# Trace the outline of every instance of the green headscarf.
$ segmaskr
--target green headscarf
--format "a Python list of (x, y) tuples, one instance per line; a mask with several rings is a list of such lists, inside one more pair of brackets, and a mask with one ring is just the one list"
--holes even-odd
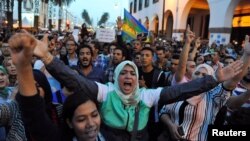
[(4, 67), (0, 65), (0, 69), (3, 73), (7, 75), (7, 71)]
[[(129, 61), (124, 61), (120, 63), (116, 68), (114, 72), (114, 81), (115, 91), (118, 96), (119, 96), (123, 103), (124, 104), (128, 106), (132, 105), (136, 105), (138, 104), (140, 100), (139, 87), (139, 79), (138, 81), (139, 75), (138, 70), (136, 65), (133, 62)], [(136, 82), (136, 86), (132, 93), (131, 93), (127, 95), (124, 94), (120, 89), (119, 83), (118, 80), (120, 73), (126, 65), (129, 65), (130, 66), (135, 70), (137, 79)]]

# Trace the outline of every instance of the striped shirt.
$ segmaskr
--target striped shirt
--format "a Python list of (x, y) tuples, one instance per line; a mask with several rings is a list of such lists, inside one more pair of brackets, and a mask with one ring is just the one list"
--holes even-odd
[(6, 136), (6, 141), (26, 141), (27, 139), (25, 134), (25, 130), (21, 116), (21, 114), (18, 105), (15, 101), (9, 101), (5, 102), (1, 102), (0, 105), (0, 126), (8, 127), (8, 132)]
[(162, 109), (160, 113), (160, 115), (166, 113), (164, 114), (169, 114), (172, 121), (174, 123), (183, 127), (185, 135), (184, 136), (185, 139), (193, 141), (203, 141), (207, 140), (208, 130), (208, 125), (213, 123), (215, 119), (216, 115), (221, 107), (226, 103), (226, 101), (230, 95), (230, 92), (227, 91), (222, 88), (222, 85), (220, 85), (207, 92), (206, 93), (201, 100), (197, 105), (192, 105), (188, 103), (185, 101), (181, 101), (171, 104), (165, 105)]

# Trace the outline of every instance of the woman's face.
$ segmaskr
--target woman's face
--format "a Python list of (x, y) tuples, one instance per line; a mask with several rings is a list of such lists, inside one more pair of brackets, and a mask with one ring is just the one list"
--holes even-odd
[(208, 74), (208, 71), (203, 67), (200, 68), (193, 73), (192, 78), (194, 80), (198, 78), (201, 78)]
[(8, 75), (4, 73), (4, 72), (0, 70), (0, 88), (4, 88), (4, 87), (8, 86)]
[(89, 101), (86, 102), (78, 106), (74, 112), (73, 118), (72, 119), (70, 123), (68, 123), (71, 128), (75, 131), (76, 135), (79, 140), (90, 141), (95, 141), (99, 131), (101, 122), (100, 116), (96, 106), (95, 103), (89, 100)]
[(137, 78), (135, 70), (130, 66), (128, 65), (126, 65), (120, 73), (118, 78), (120, 90), (126, 95), (127, 95), (133, 92), (138, 84), (137, 83)]
[(60, 50), (60, 54), (63, 55), (67, 55), (67, 51), (66, 47), (62, 47)]
[(16, 68), (11, 59), (9, 59), (6, 63), (6, 68), (10, 76), (11, 75), (17, 75), (17, 73)]

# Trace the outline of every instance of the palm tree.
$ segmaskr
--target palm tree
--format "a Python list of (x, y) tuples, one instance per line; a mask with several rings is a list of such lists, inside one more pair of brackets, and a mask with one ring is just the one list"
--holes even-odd
[(24, 0), (18, 0), (18, 19), (19, 23), (18, 21), (19, 25), (20, 30), (22, 27), (22, 1)]
[(13, 14), (14, 0), (8, 0), (4, 1), (6, 2), (6, 10), (7, 8), (6, 15), (8, 23), (8, 26), (11, 30), (13, 27)]
[(88, 25), (92, 25), (92, 21), (89, 16), (88, 11), (84, 9), (82, 13), (82, 17), (84, 20)]
[[(38, 30), (39, 22), (39, 15), (34, 15), (34, 27), (37, 31)], [(48, 1), (50, 0), (41, 0), (41, 3), (43, 3), (43, 2), (47, 4), (48, 4)], [(39, 9), (40, 9), (40, 8), (39, 7)]]
[[(74, 1), (76, 0), (54, 0), (55, 4), (59, 6), (59, 9), (63, 8), (62, 7), (62, 5), (67, 5), (68, 6), (69, 5)], [(61, 17), (59, 17), (58, 22), (58, 31), (61, 32), (61, 25), (62, 21)], [(59, 10), (59, 16), (61, 13), (60, 12), (61, 12), (63, 11)]]
[(106, 12), (102, 14), (104, 15), (101, 16), (101, 18), (98, 22), (98, 26), (99, 26), (106, 23), (109, 18), (109, 13)]

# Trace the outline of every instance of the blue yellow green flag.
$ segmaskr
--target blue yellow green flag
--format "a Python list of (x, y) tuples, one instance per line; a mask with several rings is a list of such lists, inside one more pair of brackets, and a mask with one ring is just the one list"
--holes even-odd
[(124, 19), (122, 29), (123, 30), (122, 37), (123, 35), (123, 40), (126, 41), (136, 39), (138, 35), (142, 35), (147, 36), (148, 34), (148, 30), (136, 19), (125, 9), (124, 10)]

